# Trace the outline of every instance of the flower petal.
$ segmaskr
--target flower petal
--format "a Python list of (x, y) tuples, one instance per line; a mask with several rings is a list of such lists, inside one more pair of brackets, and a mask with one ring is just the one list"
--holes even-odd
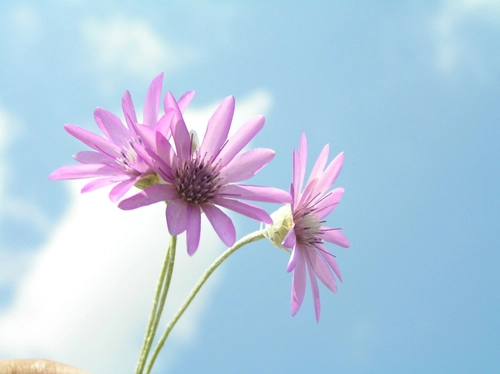
[(342, 196), (344, 192), (344, 188), (336, 188), (328, 193), (329, 194), (316, 205), (316, 215), (321, 219), (325, 217), (331, 213), (335, 208), (340, 201)]
[(317, 323), (319, 323), (321, 307), (320, 302), (320, 297), (319, 290), (316, 278), (316, 276), (308, 259), (306, 263), (309, 275), (311, 286), (314, 304), (315, 314)]
[(105, 178), (96, 179), (88, 183), (82, 188), (81, 193), (85, 193), (113, 184), (120, 182), (127, 178), (127, 181), (130, 177), (126, 175), (122, 175), (124, 176), (116, 176)]
[(193, 98), (195, 94), (195, 91), (188, 91), (184, 93), (178, 101), (178, 105), (181, 112), (184, 113), (184, 112), (189, 104)]
[(233, 116), (235, 107), (235, 100), (233, 96), (225, 98), (208, 121), (206, 132), (199, 150), (200, 154), (210, 160), (217, 156), (223, 145), (226, 142)]
[[(295, 228), (295, 225), (294, 225), (285, 237), (283, 241), (282, 245), (287, 248), (294, 248), (293, 252), (295, 252), (296, 244), (296, 240), (297, 240), (294, 228)], [(289, 260), (291, 261), (287, 270), (288, 272), (292, 270), (295, 266), (295, 264), (292, 264), (292, 259)]]
[(114, 114), (108, 111), (101, 108), (97, 108), (94, 112), (94, 117), (95, 121), (104, 134), (116, 145), (123, 149), (128, 149), (130, 141), (130, 134), (127, 128), (123, 124), (120, 119)]
[(140, 176), (137, 176), (139, 177), (129, 179), (121, 182), (116, 185), (110, 192), (109, 197), (112, 202), (116, 202), (124, 196), (134, 185), (140, 178)]
[(122, 108), (127, 125), (130, 130), (131, 128), (132, 130), (134, 122), (136, 124), (138, 123), (136, 114), (132, 98), (129, 91), (125, 91), (125, 92), (122, 98)]
[(185, 123), (180, 110), (171, 92), (167, 92), (165, 99), (166, 110), (165, 110), (168, 114), (172, 113), (172, 119), (171, 128), (173, 139), (175, 144), (176, 152), (179, 158), (180, 162), (184, 162), (186, 160), (191, 158), (192, 146), (191, 138), (188, 130)]
[(327, 248), (323, 245), (318, 245), (319, 251), (320, 249), (320, 254), (328, 264), (337, 276), (340, 281), (342, 281), (342, 275), (339, 267), (337, 263), (334, 255), (329, 252)]
[(249, 185), (224, 185), (219, 190), (219, 196), (227, 198), (240, 199), (264, 202), (278, 203), (282, 204), (291, 203), (292, 199), (289, 193), (280, 189), (272, 187)]
[(335, 181), (341, 170), (343, 165), (344, 157), (344, 153), (342, 152), (334, 158), (325, 171), (321, 177), (320, 177), (315, 189), (315, 194), (325, 194), (330, 188)]
[[(162, 201), (167, 201), (173, 199), (177, 197), (175, 190), (171, 185), (165, 184), (160, 184), (149, 187), (137, 194), (120, 202), (118, 205), (119, 208), (123, 210), (130, 210), (138, 208), (144, 206), (153, 204)], [(171, 202), (167, 205), (169, 205), (173, 202)]]
[(188, 205), (183, 200), (178, 199), (170, 201), (167, 205), (166, 213), (167, 225), (170, 235), (179, 235), (187, 229), (187, 215)]
[(316, 161), (314, 166), (311, 172), (307, 183), (308, 183), (312, 180), (319, 177), (322, 174), (328, 158), (329, 150), (329, 144), (326, 144), (322, 150)]
[(226, 166), (253, 138), (262, 128), (264, 124), (265, 120), (264, 116), (261, 115), (254, 117), (248, 121), (237, 130), (227, 142), (223, 149), (221, 151), (219, 155), (221, 162), (221, 167)]
[(324, 240), (342, 247), (347, 248), (349, 247), (349, 244), (348, 240), (340, 230), (341, 229), (336, 229), (325, 227), (321, 227), (322, 232), (323, 230), (322, 239)]
[(258, 149), (253, 149), (241, 154), (236, 155), (234, 159), (230, 162), (220, 171), (221, 175), (224, 175), (224, 179), (226, 183), (232, 183), (242, 181), (250, 178), (253, 176), (274, 158), (275, 153), (272, 149), (256, 148)]
[(201, 216), (200, 207), (197, 205), (187, 204), (187, 226), (186, 230), (187, 252), (190, 257), (195, 253), (199, 245), (200, 240), (201, 226)]
[(161, 73), (154, 78), (148, 90), (145, 101), (144, 105), (143, 116), (143, 124), (151, 128), (155, 128), (157, 121), (160, 102), (163, 78), (163, 73)]
[(315, 274), (322, 282), (325, 286), (335, 293), (337, 292), (337, 286), (335, 278), (326, 261), (315, 249), (311, 248), (306, 253), (308, 262)]
[(76, 161), (83, 164), (116, 164), (115, 159), (108, 156), (95, 151), (80, 151), (73, 156)]
[(109, 156), (116, 159), (121, 156), (119, 148), (113, 143), (109, 140), (102, 137), (89, 131), (74, 125), (70, 124), (66, 124), (64, 127), (67, 132), (88, 146), (99, 152)]
[(236, 200), (228, 199), (220, 197), (217, 197), (212, 200), (213, 203), (234, 211), (261, 222), (268, 224), (272, 224), (272, 219), (266, 211), (261, 208), (245, 203)]
[(56, 180), (79, 179), (96, 177), (107, 176), (112, 176), (116, 175), (123, 174), (123, 170), (118, 169), (107, 165), (97, 164), (80, 164), (74, 165), (66, 166), (59, 168), (52, 172), (49, 176), (49, 180)]
[(292, 279), (291, 307), (291, 314), (293, 318), (298, 311), (303, 301), (305, 293), (306, 281), (306, 275), (305, 260), (301, 252), (302, 252), (300, 246), (295, 249), (297, 252), (297, 257), (295, 269), (294, 268)]
[(236, 231), (231, 219), (227, 215), (214, 205), (210, 204), (202, 204), (201, 207), (219, 237), (227, 246), (231, 246), (235, 243), (236, 237)]
[[(296, 242), (296, 238), (294, 233), (293, 230), (289, 230), (291, 231), (287, 234), (287, 237), (293, 238), (288, 241), (295, 243), (294, 244), (293, 249), (290, 256), (286, 271), (289, 272), (295, 269), (297, 263), (297, 259), (298, 255), (297, 254), (298, 250), (296, 246), (295, 247)], [(283, 246), (288, 247), (285, 243), (286, 239), (283, 243)]]

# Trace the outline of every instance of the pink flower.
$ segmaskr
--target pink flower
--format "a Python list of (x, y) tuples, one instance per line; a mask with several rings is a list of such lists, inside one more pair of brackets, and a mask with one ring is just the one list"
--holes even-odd
[(166, 212), (167, 227), (171, 235), (178, 235), (186, 231), (188, 255), (193, 255), (199, 246), (201, 225), (201, 213), (203, 212), (222, 241), (228, 246), (234, 245), (236, 234), (232, 221), (219, 207), (223, 207), (265, 223), (272, 223), (271, 217), (262, 209), (239, 200), (249, 200), (265, 202), (283, 203), (292, 202), (289, 192), (270, 187), (247, 185), (237, 183), (253, 176), (275, 157), (272, 149), (253, 149), (243, 153), (239, 153), (261, 129), (264, 124), (264, 116), (256, 116), (244, 124), (231, 138), (227, 139), (235, 107), (235, 102), (232, 96), (225, 98), (208, 122), (206, 133), (199, 148), (187, 128), (178, 104), (169, 91), (165, 99), (166, 116), (170, 119), (173, 144), (168, 141), (163, 133), (157, 131), (153, 140), (149, 134), (145, 136), (151, 144), (146, 151), (152, 158), (151, 166), (163, 180), (160, 184), (149, 187), (136, 195), (122, 201), (118, 207), (127, 210), (162, 201), (168, 201)]
[[(105, 138), (89, 131), (71, 124), (66, 124), (64, 127), (67, 132), (94, 150), (78, 152), (74, 157), (80, 164), (62, 167), (52, 172), (48, 179), (54, 180), (96, 178), (83, 187), (82, 193), (87, 192), (110, 185), (115, 185), (109, 195), (111, 201), (116, 202), (135, 184), (144, 178), (153, 180), (146, 183), (154, 183), (157, 178), (153, 170), (143, 158), (138, 156), (138, 153), (145, 155), (143, 141), (136, 131), (137, 119), (134, 107), (130, 94), (127, 90), (123, 95), (122, 106), (127, 124), (127, 128), (118, 117), (109, 111), (99, 108), (94, 111), (94, 117), (98, 126), (104, 134)], [(165, 115), (158, 120), (158, 115), (162, 84), (163, 74), (160, 74), (152, 81), (145, 100), (143, 118), (144, 126), (151, 128), (164, 127)], [(179, 101), (179, 106), (184, 109), (188, 104), (193, 95), (186, 95)]]
[(308, 272), (313, 295), (317, 323), (320, 317), (320, 299), (317, 278), (334, 293), (338, 290), (334, 274), (342, 281), (342, 276), (334, 256), (328, 250), (324, 245), (324, 241), (330, 242), (343, 247), (349, 247), (348, 239), (338, 230), (323, 226), (325, 217), (332, 212), (342, 197), (344, 189), (338, 188), (328, 191), (339, 174), (343, 164), (344, 154), (340, 153), (324, 170), (328, 156), (329, 148), (328, 144), (324, 147), (315, 164), (304, 189), (303, 185), (307, 158), (307, 141), (303, 132), (298, 152), (294, 150), (293, 159), (293, 180), (290, 190), (293, 200), (291, 207), (292, 220), (288, 221), (291, 227), (282, 244), (286, 248), (292, 249), (290, 260), (286, 271), (293, 271), (291, 302), (291, 311), (292, 317), (297, 313), (303, 301), (306, 285), (306, 274)]

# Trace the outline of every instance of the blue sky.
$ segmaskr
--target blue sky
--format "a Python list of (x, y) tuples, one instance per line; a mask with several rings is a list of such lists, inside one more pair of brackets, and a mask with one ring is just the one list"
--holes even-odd
[[(236, 96), (235, 127), (257, 114), (266, 115), (266, 126), (253, 141), (251, 146), (274, 148), (277, 157), (251, 181), (287, 189), (291, 179), (291, 156), (303, 130), (308, 135), (310, 167), (326, 142), (330, 144), (331, 157), (344, 150), (346, 163), (335, 185), (347, 189), (341, 203), (327, 221), (332, 227), (344, 227), (352, 248), (331, 247), (345, 278), (336, 296), (321, 286), (322, 320), (316, 324), (309, 288), (299, 314), (290, 319), (290, 275), (285, 271), (289, 256), (263, 240), (244, 248), (226, 262), (187, 313), (163, 351), (157, 372), (279, 373), (382, 372), (497, 372), (500, 368), (500, 305), (498, 294), (500, 256), (497, 235), (499, 225), (500, 55), (500, 3), (484, 0), (412, 2), (293, 2), (178, 1), (166, 3), (47, 1), (2, 2), (0, 6), (0, 234), (0, 357), (43, 357), (72, 364), (95, 373), (132, 372), (138, 352), (160, 264), (168, 239), (161, 205), (130, 212), (119, 211), (108, 199), (106, 190), (80, 196), (81, 183), (49, 182), (48, 176), (55, 168), (72, 163), (71, 155), (86, 148), (63, 131), (66, 122), (97, 131), (92, 111), (99, 106), (119, 114), (122, 93), (129, 90), (140, 113), (148, 85), (158, 73), (165, 72), (164, 87), (178, 96), (187, 90), (197, 90), (187, 121), (201, 130), (215, 105), (228, 95)], [(225, 247), (204, 224), (203, 245), (193, 258), (187, 258), (180, 242), (176, 278), (167, 313), (173, 313), (202, 271)], [(238, 237), (259, 228), (255, 222), (236, 217)], [(269, 213), (279, 207), (268, 205)]]

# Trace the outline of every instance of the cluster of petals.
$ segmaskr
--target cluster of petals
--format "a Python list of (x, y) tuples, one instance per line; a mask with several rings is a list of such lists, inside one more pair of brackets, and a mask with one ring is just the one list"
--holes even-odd
[(299, 149), (293, 152), (293, 179), (290, 190), (293, 199), (291, 210), (293, 224), (283, 241), (282, 246), (292, 250), (287, 269), (288, 273), (293, 270), (291, 300), (291, 312), (293, 316), (297, 313), (304, 299), (307, 274), (309, 275), (314, 303), (316, 319), (319, 323), (320, 315), (320, 299), (317, 278), (328, 288), (334, 292), (338, 291), (335, 276), (342, 281), (342, 276), (334, 256), (326, 248), (324, 242), (329, 242), (347, 248), (349, 244), (347, 239), (340, 230), (323, 226), (325, 217), (331, 213), (339, 202), (344, 192), (343, 188), (330, 189), (340, 172), (343, 164), (344, 154), (340, 153), (325, 169), (329, 151), (328, 143), (322, 150), (304, 187), (304, 181), (307, 157), (307, 142), (305, 134), (302, 134)]
[(262, 128), (265, 120), (261, 115), (252, 118), (245, 123), (228, 139), (235, 107), (234, 97), (230, 96), (224, 99), (209, 120), (203, 139), (199, 147), (187, 127), (182, 114), (182, 108), (169, 91), (165, 98), (165, 116), (169, 124), (170, 134), (159, 131), (153, 131), (145, 125), (137, 126), (137, 131), (145, 145), (139, 154), (158, 175), (162, 179), (160, 183), (149, 187), (137, 194), (120, 202), (119, 207), (126, 210), (132, 209), (162, 201), (168, 201), (166, 208), (166, 219), (169, 233), (174, 236), (186, 231), (187, 250), (189, 255), (194, 254), (200, 244), (201, 216), (203, 212), (223, 243), (229, 246), (235, 244), (236, 232), (231, 218), (219, 208), (221, 207), (236, 212), (264, 223), (272, 223), (271, 216), (259, 207), (240, 200), (279, 203), (291, 203), (291, 197), (288, 192), (272, 187), (249, 185), (238, 183), (250, 178), (271, 161), (275, 153), (270, 149), (257, 148), (240, 153)]
[[(71, 124), (66, 124), (64, 127), (67, 132), (91, 148), (92, 150), (78, 152), (74, 157), (80, 164), (61, 167), (51, 173), (48, 179), (57, 180), (95, 178), (83, 187), (82, 192), (88, 192), (106, 186), (114, 185), (109, 194), (110, 199), (114, 202), (119, 200), (137, 183), (143, 178), (155, 176), (154, 170), (150, 167), (150, 163), (138, 155), (144, 155), (144, 144), (136, 130), (139, 125), (130, 92), (126, 90), (122, 99), (122, 107), (126, 124), (125, 126), (120, 118), (114, 114), (101, 108), (97, 108), (94, 112), (95, 121), (105, 137), (98, 135), (87, 130)], [(168, 133), (166, 116), (159, 117), (159, 108), (161, 97), (163, 74), (159, 74), (151, 83), (145, 101), (143, 113), (143, 126)], [(192, 93), (188, 92), (179, 100), (178, 105), (181, 110), (185, 109), (192, 97)]]

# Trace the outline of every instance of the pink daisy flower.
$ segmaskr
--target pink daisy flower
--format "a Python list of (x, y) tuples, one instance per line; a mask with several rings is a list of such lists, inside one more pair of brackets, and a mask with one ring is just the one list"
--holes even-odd
[(290, 190), (293, 200), (288, 215), (284, 211), (283, 218), (279, 223), (283, 225), (290, 225), (289, 230), (282, 243), (283, 247), (292, 249), (290, 260), (286, 271), (293, 271), (291, 301), (291, 311), (292, 317), (297, 313), (303, 301), (306, 285), (306, 273), (308, 273), (311, 285), (317, 322), (319, 322), (320, 314), (320, 299), (317, 278), (328, 288), (333, 292), (337, 292), (337, 287), (335, 275), (342, 281), (341, 273), (334, 256), (328, 250), (324, 245), (325, 241), (344, 247), (349, 247), (348, 239), (338, 230), (324, 226), (326, 216), (331, 213), (339, 202), (344, 192), (344, 188), (336, 188), (330, 191), (329, 190), (340, 172), (343, 164), (344, 154), (340, 153), (324, 170), (328, 158), (329, 148), (328, 144), (324, 147), (315, 164), (303, 190), (303, 186), (307, 157), (307, 140), (303, 132), (298, 152), (294, 149), (293, 160), (293, 180)]
[[(82, 194), (109, 185), (115, 185), (109, 195), (111, 201), (116, 202), (133, 186), (144, 178), (146, 185), (156, 182), (157, 178), (154, 171), (144, 159), (137, 154), (146, 155), (138, 149), (144, 150), (144, 144), (136, 129), (138, 122), (130, 93), (126, 90), (122, 99), (122, 107), (127, 126), (123, 124), (119, 117), (104, 109), (98, 108), (94, 111), (95, 121), (106, 137), (100, 136), (77, 126), (68, 123), (64, 127), (67, 132), (94, 150), (79, 152), (73, 156), (80, 164), (61, 167), (51, 173), (48, 179), (57, 180), (93, 178), (97, 178), (85, 185), (82, 190)], [(159, 106), (162, 86), (163, 74), (159, 74), (152, 82), (149, 88), (144, 105), (143, 120), (145, 126), (153, 129), (157, 127), (164, 128), (165, 116), (158, 119)], [(179, 102), (179, 106), (183, 109), (187, 106), (192, 96), (188, 92)]]
[[(209, 120), (206, 132), (199, 148), (187, 128), (178, 104), (169, 91), (165, 99), (166, 114), (170, 119), (173, 144), (160, 132), (155, 133), (155, 146), (148, 147), (146, 151), (152, 160), (151, 166), (163, 180), (160, 184), (152, 186), (133, 196), (120, 202), (119, 207), (126, 210), (132, 209), (162, 201), (168, 201), (166, 212), (167, 227), (171, 235), (179, 235), (186, 230), (187, 250), (189, 255), (193, 255), (199, 246), (201, 225), (201, 214), (204, 213), (220, 238), (227, 246), (233, 245), (236, 238), (235, 228), (231, 219), (218, 207), (223, 207), (265, 223), (272, 223), (270, 216), (261, 208), (239, 200), (248, 200), (264, 202), (283, 203), (292, 202), (289, 192), (270, 187), (237, 184), (251, 177), (271, 161), (275, 153), (270, 149), (253, 149), (243, 153), (239, 153), (262, 128), (265, 120), (263, 116), (256, 116), (245, 123), (231, 138), (227, 139), (235, 107), (235, 102), (232, 96), (225, 98)], [(152, 153), (151, 148), (157, 149)]]

